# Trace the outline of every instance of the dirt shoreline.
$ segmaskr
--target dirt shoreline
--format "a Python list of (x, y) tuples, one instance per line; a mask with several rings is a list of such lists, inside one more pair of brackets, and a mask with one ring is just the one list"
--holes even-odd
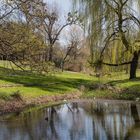
[[(45, 105), (46, 106), (52, 103), (64, 102), (65, 101), (76, 100), (80, 99), (81, 100), (85, 99), (92, 100), (118, 100), (120, 101), (125, 100), (126, 102), (126, 99), (122, 98), (116, 99), (118, 98), (111, 97), (103, 98), (105, 97), (95, 98), (97, 97), (90, 98), (81, 96), (83, 95), (83, 91), (82, 90), (80, 91), (80, 90), (72, 93), (69, 93), (61, 95), (41, 96), (42, 97), (33, 98), (29, 100), (28, 99), (14, 98), (11, 100), (4, 100), (0, 99), (0, 115), (2, 115), (10, 113), (21, 112), (25, 110), (26, 109), (34, 107), (43, 106)], [(139, 100), (130, 100), (129, 97), (127, 101), (131, 101), (134, 102), (132, 101), (140, 102), (140, 98), (137, 99)], [(118, 94), (117, 90), (113, 90), (117, 92), (115, 93)]]
[(50, 103), (52, 103), (64, 101), (76, 99), (79, 99), (82, 93), (81, 92), (77, 92), (75, 93), (70, 93), (62, 95), (57, 95), (47, 96), (37, 97), (39, 98), (34, 98), (28, 101), (24, 99), (22, 100), (18, 99), (14, 99), (6, 101), (1, 99), (0, 100), (0, 115), (8, 114), (9, 113), (20, 112), (24, 110), (26, 108), (32, 107), (36, 107), (40, 105), (46, 105)]

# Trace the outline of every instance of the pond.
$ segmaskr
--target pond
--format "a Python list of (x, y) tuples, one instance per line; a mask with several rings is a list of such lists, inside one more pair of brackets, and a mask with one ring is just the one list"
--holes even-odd
[(23, 114), (17, 114), (17, 116), (11, 118), (11, 119), (0, 121), (0, 140), (140, 140), (140, 103), (135, 103), (127, 101), (115, 101), (111, 100), (109, 101), (105, 100), (89, 101), (82, 100), (84, 101), (76, 101), (66, 104), (51, 107), (38, 110)]

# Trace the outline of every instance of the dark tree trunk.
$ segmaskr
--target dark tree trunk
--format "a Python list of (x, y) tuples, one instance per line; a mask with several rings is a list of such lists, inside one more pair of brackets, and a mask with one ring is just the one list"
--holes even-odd
[(132, 79), (136, 78), (136, 72), (138, 65), (139, 54), (140, 50), (139, 52), (135, 51), (133, 55), (133, 57), (130, 67), (130, 79)]
[(64, 61), (62, 61), (61, 64), (61, 69), (63, 73), (64, 70)]
[(139, 115), (136, 104), (131, 104), (131, 113), (135, 123), (136, 124), (140, 121), (139, 116)]
[(53, 47), (54, 46), (50, 45), (48, 57), (48, 61), (52, 62), (53, 61), (53, 57), (52, 59), (53, 55)]

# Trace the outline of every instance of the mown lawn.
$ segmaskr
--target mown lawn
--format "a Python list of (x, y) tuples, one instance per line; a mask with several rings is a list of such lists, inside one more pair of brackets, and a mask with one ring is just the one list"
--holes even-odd
[[(93, 80), (93, 78), (85, 74), (79, 73), (70, 72), (66, 72), (62, 73), (60, 72), (50, 75), (43, 75), (31, 73), (27, 71), (25, 72), (19, 71), (21, 70), (12, 71), (11, 69), (0, 67), (0, 98), (4, 98), (5, 99), (9, 97), (11, 95), (17, 92), (20, 93), (21, 96), (25, 98), (32, 98), (47, 95), (55, 95), (64, 94), (77, 91), (80, 87), (80, 85), (83, 85), (91, 83)], [(96, 79), (95, 77), (94, 81)]]
[[(137, 76), (138, 78), (133, 80), (129, 80), (129, 74), (127, 74), (124, 72), (120, 72), (112, 73), (111, 76), (106, 76), (102, 78), (99, 79), (98, 83), (99, 85), (99, 83), (103, 85), (106, 84), (110, 86), (108, 87), (114, 88), (114, 92), (112, 89), (111, 91), (107, 89), (98, 89), (98, 88), (93, 90), (93, 89), (86, 91), (83, 95), (84, 98), (96, 98), (113, 99), (118, 99), (135, 100), (140, 100), (140, 70), (137, 71)], [(118, 88), (121, 91), (117, 92)]]
[[(83, 96), (81, 97), (92, 98), (103, 98), (124, 99), (134, 99), (138, 97), (140, 97), (140, 78), (138, 78), (134, 80), (128, 80), (129, 76), (129, 74), (125, 74), (125, 72), (121, 72), (111, 73), (111, 75), (107, 75), (101, 78), (98, 78), (94, 76), (90, 76), (87, 74), (71, 72), (58, 72), (54, 74), (44, 74), (44, 75), (32, 73), (28, 71), (24, 72), (18, 69), (17, 68), (14, 72), (11, 68), (8, 62), (6, 63), (0, 63), (0, 98), (4, 99), (8, 99), (9, 97), (17, 92), (23, 97), (23, 98), (31, 100), (30, 99), (46, 95), (60, 95), (69, 93), (73, 93), (81, 89), (81, 85), (83, 85), (87, 88), (83, 90)], [(117, 88), (124, 89), (124, 92), (121, 94), (116, 94), (116, 92), (109, 91), (108, 89), (100, 90), (102, 89), (89, 89), (89, 86), (93, 86), (96, 84), (108, 84), (112, 86)], [(140, 77), (140, 71), (138, 71), (136, 76)]]

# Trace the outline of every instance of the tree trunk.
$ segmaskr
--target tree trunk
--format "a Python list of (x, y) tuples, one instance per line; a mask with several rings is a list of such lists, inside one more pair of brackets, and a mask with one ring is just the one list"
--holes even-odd
[(63, 73), (64, 70), (64, 61), (62, 60), (61, 65), (61, 69)]
[(133, 55), (133, 57), (130, 67), (130, 79), (132, 79), (136, 78), (136, 71), (138, 66), (139, 52), (135, 51)]
[(48, 57), (48, 61), (52, 62), (53, 61), (53, 57), (52, 59), (53, 55), (53, 47), (54, 46), (50, 45)]

